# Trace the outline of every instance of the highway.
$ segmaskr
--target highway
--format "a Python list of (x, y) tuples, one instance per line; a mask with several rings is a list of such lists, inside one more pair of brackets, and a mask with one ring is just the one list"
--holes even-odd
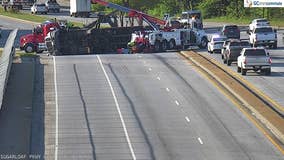
[[(159, 54), (127, 55), (101, 55), (56, 57), (49, 65), (55, 67), (54, 77), (55, 93), (55, 103), (57, 107), (46, 114), (55, 115), (55, 119), (48, 121), (53, 127), (46, 130), (49, 141), (45, 143), (50, 145), (45, 148), (51, 148), (47, 153), (54, 153), (58, 159), (161, 159), (165, 160), (184, 159), (238, 159), (247, 160), (251, 159), (264, 160), (283, 159), (283, 157), (254, 125), (244, 117), (240, 111), (218, 90), (176, 53), (163, 53)], [(58, 147), (52, 148), (57, 142)]]
[[(177, 53), (169, 52), (168, 53), (123, 55), (110, 55), (61, 56), (56, 57), (40, 55), (40, 63), (36, 65), (37, 71), (35, 85), (35, 95), (32, 124), (31, 145), (31, 153), (40, 154), (42, 159), (55, 160), (68, 159), (97, 159), (101, 160), (118, 159), (181, 160), (179, 159), (208, 160), (214, 159), (227, 160), (283, 160), (283, 156), (259, 129), (249, 120), (238, 109), (223, 93)], [(280, 103), (283, 91), (283, 48), (277, 50), (270, 50), (271, 54), (275, 63), (272, 69), (272, 76), (262, 76), (250, 72), (245, 78), (254, 84)], [(0, 25), (4, 26), (5, 32), (9, 32), (13, 28), (24, 25), (21, 31), (31, 31), (32, 26), (24, 28), (25, 22), (11, 20), (3, 21), (1, 16)], [(210, 55), (219, 61), (220, 54)], [(0, 41), (6, 41), (4, 36)], [(208, 54), (203, 49), (201, 53)], [(234, 63), (231, 69), (235, 70)]]

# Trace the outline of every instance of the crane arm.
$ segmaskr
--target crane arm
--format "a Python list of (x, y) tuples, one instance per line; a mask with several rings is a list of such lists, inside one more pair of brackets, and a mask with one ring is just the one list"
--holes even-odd
[(157, 18), (144, 13), (139, 11), (122, 6), (109, 2), (102, 0), (91, 0), (91, 2), (95, 4), (99, 4), (103, 6), (111, 8), (124, 12), (128, 13), (128, 16), (131, 17), (136, 17), (145, 21), (148, 23), (152, 23), (148, 25), (155, 26), (157, 24), (162, 25), (166, 25), (166, 21), (162, 20)]

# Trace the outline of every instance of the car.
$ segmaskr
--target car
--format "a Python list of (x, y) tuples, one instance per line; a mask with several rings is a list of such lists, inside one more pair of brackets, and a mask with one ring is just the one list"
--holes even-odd
[(47, 0), (45, 4), (48, 10), (48, 12), (55, 12), (59, 13), (60, 11), (60, 5), (54, 0), (48, 0), (48, 2)]
[(227, 38), (223, 36), (217, 35), (212, 35), (208, 42), (207, 47), (209, 53), (215, 53), (219, 52), (220, 54), (224, 41), (226, 41)]
[(259, 26), (270, 26), (270, 24), (268, 20), (263, 18), (259, 18), (261, 19), (256, 19), (252, 20), (252, 21), (249, 25), (249, 31), (251, 31), (255, 28)]
[(237, 72), (241, 73), (242, 75), (246, 75), (247, 71), (249, 70), (253, 70), (256, 72), (260, 70), (261, 72), (267, 74), (265, 75), (270, 75), (271, 73), (271, 64), (272, 62), (268, 52), (263, 48), (243, 48), (240, 55), (237, 59)]
[(38, 4), (37, 3), (33, 4), (33, 6), (31, 8), (31, 13), (34, 14), (47, 14), (48, 11), (47, 8), (44, 3)]
[(272, 27), (268, 26), (257, 26), (257, 27), (253, 29), (253, 30), (249, 32), (249, 39), (251, 46), (255, 47), (260, 46), (269, 46), (269, 48), (273, 48), (276, 49), (277, 47), (277, 31), (272, 29)]
[(240, 30), (238, 26), (236, 25), (224, 25), (221, 31), (221, 35), (228, 37), (226, 38), (240, 39)]

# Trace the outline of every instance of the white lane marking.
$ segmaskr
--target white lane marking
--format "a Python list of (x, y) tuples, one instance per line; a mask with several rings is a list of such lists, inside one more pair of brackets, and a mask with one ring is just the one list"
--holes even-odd
[(185, 118), (187, 122), (190, 122), (190, 119), (186, 116)]
[(168, 88), (166, 88), (167, 92), (170, 92), (170, 89)]
[(136, 160), (136, 156), (134, 152), (133, 145), (132, 147), (131, 141), (129, 137), (129, 136), (125, 123), (123, 116), (121, 112), (121, 111), (117, 98), (112, 85), (108, 75), (107, 74), (101, 60), (99, 56), (97, 55), (98, 60), (102, 69), (106, 79), (108, 83), (111, 90), (112, 95), (114, 99), (117, 111), (118, 111), (119, 115), (123, 128), (126, 139), (132, 156), (133, 160)]
[(201, 138), (199, 137), (198, 136), (198, 140), (201, 145), (203, 145), (203, 142)]
[(55, 93), (55, 104), (56, 110), (55, 129), (55, 160), (59, 159), (58, 158), (58, 96), (57, 81), (56, 63), (55, 55), (54, 57), (53, 55), (54, 71), (54, 77)]
[(177, 100), (175, 101), (176, 105), (178, 105), (179, 107), (180, 104)]
[(161, 78), (159, 77), (156, 78), (159, 80), (161, 80)]
[(142, 58), (142, 56), (140, 55), (137, 57)]
[(149, 68), (149, 71), (152, 71), (152, 68)]

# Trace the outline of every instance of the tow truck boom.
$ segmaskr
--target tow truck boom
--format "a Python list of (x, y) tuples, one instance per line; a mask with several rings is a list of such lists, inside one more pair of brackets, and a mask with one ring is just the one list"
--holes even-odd
[(139, 20), (143, 20), (156, 30), (159, 30), (159, 27), (157, 27), (157, 23), (159, 25), (166, 25), (166, 21), (157, 18), (144, 13), (137, 10), (132, 9), (122, 6), (109, 2), (101, 0), (91, 0), (91, 2), (95, 4), (99, 4), (103, 6), (111, 8), (124, 12), (128, 13), (128, 16), (131, 17), (135, 17), (141, 19)]

